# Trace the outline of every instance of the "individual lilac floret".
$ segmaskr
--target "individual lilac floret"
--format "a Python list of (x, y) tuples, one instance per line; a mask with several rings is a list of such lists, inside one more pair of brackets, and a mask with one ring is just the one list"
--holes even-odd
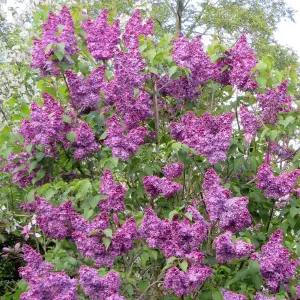
[(214, 245), (216, 252), (216, 258), (218, 263), (222, 263), (229, 262), (234, 259), (240, 259), (244, 257), (248, 256), (255, 250), (255, 246), (251, 244), (249, 244), (243, 241), (238, 241), (234, 243), (232, 241), (232, 233), (228, 231), (214, 239)]
[(300, 168), (290, 172), (284, 172), (278, 176), (274, 176), (271, 166), (266, 164), (262, 164), (258, 169), (257, 177), (258, 181), (257, 186), (260, 189), (264, 191), (265, 198), (274, 199), (278, 199), (292, 193), (300, 175)]
[(138, 49), (139, 47), (139, 38), (138, 40), (139, 35), (153, 35), (153, 23), (152, 19), (148, 19), (145, 24), (142, 24), (142, 18), (140, 12), (141, 11), (137, 9), (132, 15), (127, 23), (125, 27), (125, 32), (123, 36), (123, 40), (125, 45), (128, 49)]
[(97, 18), (94, 22), (89, 18), (82, 24), (82, 28), (86, 31), (87, 36), (86, 40), (89, 52), (91, 53), (95, 60), (107, 60), (115, 56), (120, 40), (120, 36), (119, 19), (115, 20), (111, 26), (108, 22), (108, 10), (104, 9)]
[(148, 208), (146, 211), (140, 227), (140, 233), (141, 237), (146, 239), (146, 241), (151, 248), (159, 248), (165, 255), (167, 257), (175, 256), (181, 258), (185, 257), (198, 249), (207, 237), (209, 226), (205, 220), (196, 221), (195, 223), (191, 224), (187, 218), (180, 222), (178, 221), (160, 220), (152, 209)]
[(77, 291), (77, 279), (70, 279), (64, 272), (60, 272), (53, 273), (54, 266), (50, 263), (43, 261), (42, 256), (27, 245), (24, 245), (23, 248), (24, 255), (24, 259), (27, 263), (27, 266), (19, 268), (19, 272), (25, 281), (28, 281), (29, 283), (30, 290), (22, 294), (20, 297), (21, 300), (44, 300), (45, 296), (50, 300), (78, 300)]
[(222, 288), (222, 293), (224, 300), (247, 300), (247, 297), (245, 295), (239, 294), (223, 289)]
[(165, 198), (169, 198), (175, 195), (182, 190), (182, 185), (176, 182), (174, 182), (164, 178), (160, 178), (155, 176), (145, 176), (143, 179), (144, 186), (146, 190), (147, 194), (148, 194), (153, 198), (157, 198), (161, 192)]
[(251, 70), (255, 67), (258, 60), (255, 56), (253, 50), (249, 49), (246, 36), (243, 34), (235, 45), (230, 51), (230, 55), (232, 56), (232, 60), (230, 76), (230, 83), (239, 89), (244, 91), (249, 90), (253, 90), (257, 88), (257, 84), (251, 76)]
[(299, 265), (299, 261), (295, 259), (289, 259), (290, 255), (290, 251), (282, 246), (283, 238), (283, 234), (282, 230), (278, 229), (271, 236), (269, 240), (261, 249), (263, 253), (255, 253), (252, 255), (252, 259), (257, 260), (260, 265), (260, 271), (265, 280), (267, 284), (273, 292), (277, 292), (279, 290), (280, 284), (287, 283), (289, 279), (293, 279), (295, 276), (297, 265)]
[(78, 272), (80, 277), (80, 283), (83, 289), (84, 293), (88, 296), (93, 300), (102, 300), (107, 299), (112, 296), (116, 297), (117, 295), (121, 300), (126, 298), (118, 295), (121, 284), (120, 274), (115, 271), (110, 271), (104, 278), (100, 278), (97, 270), (93, 268), (86, 266), (81, 266)]
[(102, 176), (100, 192), (100, 193), (108, 196), (105, 200), (100, 201), (99, 206), (100, 209), (104, 211), (113, 211), (117, 212), (124, 211), (126, 208), (124, 203), (125, 191), (125, 190), (121, 184), (116, 184), (114, 181), (113, 176), (111, 171), (107, 169), (107, 170), (104, 171), (104, 175)]
[(181, 176), (182, 174), (183, 168), (183, 164), (181, 163), (175, 163), (168, 165), (164, 167), (163, 168), (162, 170), (165, 176), (168, 180), (172, 180), (176, 178)]
[(258, 129), (261, 128), (262, 124), (260, 123), (258, 119), (253, 113), (248, 110), (248, 108), (242, 105), (240, 109), (240, 115), (241, 123), (245, 132), (244, 137), (245, 135), (246, 143), (249, 144), (252, 138), (256, 136), (257, 132)]
[(292, 110), (292, 97), (288, 95), (287, 87), (289, 82), (285, 81), (280, 84), (280, 85), (273, 89), (268, 89), (267, 94), (258, 94), (257, 98), (259, 102), (259, 105), (262, 110), (262, 119), (264, 123), (275, 124), (278, 118), (278, 113), (283, 112), (288, 112)]
[[(34, 68), (40, 69), (41, 75), (46, 75), (50, 74), (56, 76), (60, 74), (60, 70), (58, 64), (58, 60), (52, 60), (51, 57), (54, 53), (54, 48), (56, 48), (58, 44), (64, 44), (64, 54), (70, 56), (75, 55), (78, 51), (76, 38), (74, 34), (74, 24), (70, 13), (67, 7), (65, 5), (57, 17), (53, 12), (50, 12), (47, 21), (43, 24), (42, 38), (41, 40), (37, 39), (34, 40), (34, 46), (32, 52), (32, 58), (31, 67)], [(47, 46), (52, 43), (52, 47), (47, 51)]]
[(130, 156), (132, 154), (138, 151), (140, 145), (143, 144), (148, 130), (144, 127), (139, 127), (135, 129), (129, 131), (127, 135), (124, 135), (124, 129), (115, 115), (108, 120), (106, 124), (108, 125), (107, 136), (106, 140), (104, 142), (105, 145), (112, 148), (112, 153), (114, 157), (119, 157), (123, 161), (127, 160)]
[(92, 107), (97, 105), (99, 101), (100, 97), (100, 90), (106, 85), (104, 73), (105, 75), (105, 66), (100, 66), (92, 72), (88, 77), (86, 81), (84, 80), (84, 76), (76, 73), (70, 70), (65, 72), (70, 92), (71, 99), (71, 103), (74, 108), (78, 110), (82, 109), (86, 107)]
[[(183, 116), (182, 123), (183, 127), (182, 132), (178, 133), (179, 125), (176, 125), (176, 135), (183, 138), (181, 141), (191, 147), (195, 149), (198, 153), (207, 157), (211, 164), (215, 164), (219, 161), (225, 161), (227, 157), (227, 152), (229, 148), (232, 135), (232, 122), (234, 117), (232, 113), (225, 113), (219, 116), (214, 117), (208, 113), (203, 114), (199, 119), (191, 112)], [(175, 137), (174, 124), (171, 129), (172, 136)]]
[(256, 296), (255, 294), (254, 300), (276, 300), (276, 297), (267, 297), (261, 293), (256, 293)]
[(233, 233), (237, 233), (247, 227), (251, 224), (251, 217), (247, 207), (248, 202), (248, 198), (244, 197), (239, 197), (231, 198), (231, 192), (220, 185), (220, 178), (213, 169), (209, 169), (206, 173), (204, 178), (204, 182), (202, 186), (204, 191), (204, 201), (206, 205), (206, 209), (210, 218), (211, 222), (219, 221), (222, 229), (232, 231)]
[(95, 141), (95, 136), (93, 132), (88, 124), (80, 120), (78, 121), (79, 125), (80, 126), (75, 129), (75, 134), (76, 138), (71, 147), (75, 149), (74, 154), (74, 158), (77, 159), (82, 159), (88, 155), (88, 154), (99, 151), (99, 147), (97, 143)]

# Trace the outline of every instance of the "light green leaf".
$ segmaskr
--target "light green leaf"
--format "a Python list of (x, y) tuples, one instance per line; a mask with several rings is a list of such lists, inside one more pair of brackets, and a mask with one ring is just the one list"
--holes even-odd
[(185, 261), (181, 262), (180, 261), (179, 265), (183, 272), (187, 272), (186, 271), (188, 267), (188, 263)]
[(111, 243), (111, 239), (107, 237), (103, 237), (102, 240), (102, 241), (105, 246), (106, 250), (108, 249)]
[(103, 231), (103, 232), (107, 237), (112, 238), (112, 229), (108, 228), (104, 230)]
[(169, 77), (173, 77), (171, 76), (177, 71), (178, 67), (179, 66), (173, 66), (169, 68)]
[(72, 131), (73, 132), (69, 132), (66, 137), (67, 137), (67, 138), (71, 143), (75, 142), (76, 138), (76, 133)]

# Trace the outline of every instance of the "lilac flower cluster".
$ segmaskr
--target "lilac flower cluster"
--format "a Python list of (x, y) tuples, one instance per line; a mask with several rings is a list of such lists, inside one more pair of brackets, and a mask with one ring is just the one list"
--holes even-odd
[(283, 112), (288, 112), (292, 110), (292, 97), (288, 95), (287, 88), (289, 82), (285, 81), (280, 84), (280, 85), (273, 89), (268, 89), (267, 94), (258, 94), (257, 98), (259, 102), (259, 105), (262, 110), (262, 119), (264, 123), (275, 124), (278, 118), (278, 113)]
[(276, 297), (267, 297), (265, 296), (261, 293), (256, 293), (254, 300), (276, 300)]
[(242, 105), (240, 108), (240, 113), (241, 123), (245, 132), (245, 139), (247, 144), (249, 144), (252, 138), (256, 136), (257, 131), (262, 125), (254, 114), (248, 110), (248, 108)]
[(19, 133), (24, 137), (24, 145), (43, 145), (45, 148), (45, 153), (49, 156), (53, 156), (57, 151), (56, 143), (61, 142), (66, 149), (70, 144), (66, 138), (66, 133), (69, 129), (70, 125), (63, 122), (62, 118), (64, 111), (62, 106), (50, 95), (46, 93), (43, 93), (42, 96), (44, 103), (43, 107), (36, 103), (31, 103), (31, 109), (30, 120), (25, 119), (22, 123)]
[(79, 126), (74, 130), (76, 138), (74, 142), (71, 147), (75, 150), (74, 153), (74, 158), (77, 159), (82, 159), (88, 155), (90, 153), (99, 151), (99, 147), (95, 140), (95, 138), (94, 134), (88, 124), (80, 120), (79, 119), (78, 124)]
[(186, 272), (180, 271), (177, 267), (173, 267), (168, 270), (165, 276), (164, 285), (165, 288), (172, 289), (177, 296), (181, 296), (190, 294), (194, 290), (198, 288), (205, 280), (211, 276), (213, 272), (211, 268), (202, 265), (198, 263), (194, 263), (188, 268)]
[[(2, 169), (2, 171), (7, 172), (13, 174), (13, 183), (17, 185), (21, 188), (25, 188), (27, 185), (31, 185), (32, 184), (32, 180), (36, 177), (37, 173), (40, 169), (40, 168), (41, 167), (37, 166), (30, 172), (29, 173), (30, 167), (30, 162), (33, 158), (35, 156), (31, 153), (23, 152), (19, 153), (20, 154), (11, 153), (7, 160), (7, 164)], [(40, 185), (47, 182), (49, 178), (48, 178), (47, 174), (44, 178), (36, 182), (35, 185)]]
[(113, 211), (118, 212), (122, 211), (126, 209), (124, 202), (125, 191), (124, 187), (120, 184), (116, 184), (114, 181), (111, 170), (110, 172), (108, 169), (104, 171), (104, 175), (102, 176), (100, 192), (102, 194), (107, 195), (107, 198), (99, 203), (99, 208), (103, 211), (108, 211), (106, 212)]
[(27, 263), (27, 266), (19, 268), (19, 272), (25, 281), (28, 281), (29, 283), (30, 290), (22, 294), (20, 298), (22, 300), (42, 300), (46, 298), (50, 300), (78, 300), (77, 291), (77, 284), (78, 284), (76, 279), (70, 279), (65, 273), (61, 272), (52, 272), (54, 266), (50, 263), (45, 262), (40, 254), (34, 251), (30, 246), (24, 245), (23, 248), (24, 255), (24, 259)]
[(132, 15), (125, 27), (125, 32), (123, 36), (123, 40), (125, 45), (128, 49), (138, 49), (139, 47), (139, 42), (138, 38), (140, 34), (145, 36), (149, 35), (153, 35), (153, 23), (152, 19), (148, 19), (145, 24), (142, 24), (142, 18), (140, 12), (141, 11), (137, 9)]
[(199, 220), (192, 224), (187, 218), (180, 222), (178, 221), (160, 220), (155, 213), (152, 208), (147, 208), (140, 227), (141, 238), (145, 238), (148, 245), (152, 248), (157, 248), (164, 253), (167, 258), (173, 256), (181, 258), (185, 257), (198, 249), (207, 237), (209, 225), (204, 219)]
[(54, 207), (50, 202), (43, 198), (35, 195), (35, 202), (24, 203), (20, 205), (21, 209), (25, 211), (37, 214), (37, 224), (45, 233), (48, 237), (58, 239), (56, 240), (61, 240), (67, 237), (71, 237), (73, 231), (78, 227), (85, 227), (88, 223), (78, 214), (73, 210), (71, 201), (68, 201), (57, 207)]
[(182, 123), (171, 123), (170, 127), (170, 131), (173, 138), (177, 137), (181, 138), (180, 141), (195, 149), (198, 153), (207, 157), (211, 164), (215, 164), (219, 161), (225, 161), (227, 152), (229, 148), (232, 135), (232, 122), (234, 118), (233, 113), (225, 113), (219, 116), (214, 117), (208, 113), (203, 114), (199, 119), (191, 112), (190, 112), (183, 116)]
[(99, 15), (95, 21), (93, 22), (90, 17), (81, 25), (82, 29), (85, 30), (87, 36), (86, 40), (89, 52), (91, 53), (95, 60), (108, 60), (114, 56), (118, 48), (117, 48), (120, 42), (120, 30), (119, 25), (120, 21), (118, 19), (114, 21), (111, 25), (108, 22), (108, 9), (104, 9)]
[(236, 233), (242, 230), (247, 227), (251, 224), (251, 217), (247, 207), (248, 202), (248, 198), (244, 197), (238, 198), (230, 198), (231, 192), (220, 185), (220, 178), (213, 169), (209, 169), (206, 173), (204, 178), (204, 182), (202, 186), (204, 191), (204, 200), (209, 217), (212, 222), (219, 221), (222, 229), (230, 231)]
[(83, 289), (84, 293), (88, 296), (93, 300), (115, 299), (122, 300), (126, 298), (118, 295), (121, 284), (120, 275), (116, 271), (112, 271), (107, 274), (104, 278), (99, 278), (98, 272), (96, 269), (85, 266), (81, 266), (78, 272), (80, 277), (80, 283)]
[(157, 198), (158, 197), (160, 193), (166, 198), (169, 198), (175, 195), (182, 190), (182, 185), (179, 183), (171, 181), (165, 178), (160, 178), (156, 176), (145, 176), (143, 179), (144, 186), (147, 193), (148, 194), (153, 198)]
[(255, 67), (258, 60), (255, 56), (253, 50), (249, 49), (246, 36), (243, 34), (235, 45), (230, 51), (230, 55), (232, 58), (232, 62), (230, 66), (230, 81), (231, 85), (235, 86), (239, 89), (244, 91), (247, 90), (253, 90), (257, 88), (257, 84), (251, 76), (251, 70)]
[(125, 126), (128, 131), (140, 127), (140, 122), (145, 121), (150, 118), (153, 114), (153, 110), (151, 108), (152, 103), (150, 97), (148, 93), (142, 90), (140, 90), (139, 94), (135, 100), (132, 94), (126, 99), (124, 99), (124, 96), (118, 100), (117, 100), (116, 104), (117, 110), (117, 114), (122, 117)]
[(255, 246), (247, 243), (243, 241), (238, 241), (234, 243), (232, 241), (232, 232), (228, 231), (214, 239), (214, 245), (216, 252), (216, 258), (219, 263), (229, 262), (234, 259), (240, 259), (244, 257), (248, 256), (255, 250)]
[[(78, 250), (82, 252), (85, 257), (92, 258), (95, 260), (95, 265), (98, 267), (105, 265), (105, 266), (109, 267), (113, 266), (115, 258), (129, 252), (134, 247), (133, 240), (137, 239), (139, 236), (138, 230), (134, 218), (129, 218), (117, 231), (111, 238), (111, 242), (107, 249), (100, 239), (105, 236), (101, 231), (108, 227), (107, 226), (106, 222), (99, 223), (96, 230), (86, 230), (85, 232), (81, 231), (76, 231), (71, 235), (77, 245)], [(106, 212), (99, 215), (101, 216), (104, 214), (107, 216)], [(110, 220), (107, 218), (108, 222)]]
[[(52, 60), (51, 57), (54, 53), (53, 47), (57, 47), (58, 44), (64, 44), (65, 55), (75, 55), (78, 51), (76, 38), (74, 34), (74, 24), (70, 13), (67, 7), (65, 5), (57, 17), (53, 12), (50, 12), (48, 19), (43, 25), (42, 40), (36, 39), (34, 41), (34, 46), (32, 52), (32, 60), (31, 67), (33, 68), (40, 69), (41, 75), (47, 75), (49, 74), (57, 76), (61, 73), (60, 72), (58, 64), (58, 60)], [(47, 51), (47, 46), (51, 44), (53, 45), (51, 49)], [(63, 26), (61, 31), (60, 26)]]
[(112, 148), (112, 153), (114, 157), (118, 157), (124, 161), (128, 159), (131, 154), (137, 152), (139, 147), (143, 143), (147, 133), (147, 129), (144, 127), (140, 127), (130, 130), (126, 136), (124, 134), (124, 129), (121, 125), (117, 117), (114, 114), (107, 122), (108, 128), (107, 133), (107, 137), (104, 142), (105, 145)]
[(88, 77), (85, 82), (83, 75), (79, 75), (73, 71), (69, 70), (65, 72), (68, 83), (68, 85), (70, 92), (71, 99), (71, 103), (74, 108), (78, 110), (87, 107), (92, 107), (97, 105), (99, 101), (100, 97), (100, 91), (104, 88), (106, 83), (104, 73), (105, 75), (105, 66), (100, 66), (92, 72)]
[(226, 300), (247, 300), (247, 297), (245, 295), (239, 294), (223, 289), (222, 290), (223, 299)]
[(278, 176), (274, 176), (271, 166), (266, 164), (262, 164), (258, 169), (257, 178), (258, 179), (257, 186), (259, 189), (263, 190), (266, 198), (278, 199), (287, 195), (291, 193), (297, 183), (300, 176), (300, 168), (290, 172), (284, 172)]
[(165, 176), (168, 180), (172, 180), (176, 178), (181, 176), (183, 169), (183, 164), (181, 163), (172, 163), (172, 164), (165, 166), (162, 170)]
[(296, 153), (294, 149), (288, 147), (283, 145), (282, 147), (277, 141), (273, 141), (275, 142), (271, 142), (270, 147), (270, 153), (271, 153), (278, 156), (280, 159), (285, 160), (292, 160), (295, 154)]
[(266, 282), (272, 291), (276, 292), (279, 290), (280, 284), (287, 283), (289, 279), (293, 279), (295, 275), (297, 266), (300, 262), (295, 259), (289, 259), (290, 255), (290, 251), (282, 246), (283, 238), (283, 234), (282, 230), (278, 229), (271, 236), (268, 242), (261, 248), (262, 252), (261, 254), (256, 252), (252, 255), (252, 259), (257, 260), (260, 264), (260, 271)]

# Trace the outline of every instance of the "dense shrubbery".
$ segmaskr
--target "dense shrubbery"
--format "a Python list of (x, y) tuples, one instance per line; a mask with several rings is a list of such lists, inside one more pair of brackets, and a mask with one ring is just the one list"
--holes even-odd
[(94, 22), (85, 12), (73, 11), (73, 17), (66, 6), (57, 14), (51, 13), (42, 28), (42, 36), (34, 40), (31, 67), (40, 71), (41, 100), (30, 104), (30, 116), (23, 120), (18, 130), (8, 127), (3, 136), (6, 149), (1, 158), (2, 172), (1, 177), (2, 195), (7, 197), (7, 204), (0, 208), (7, 220), (6, 229), (21, 239), (21, 247), (3, 247), (3, 255), (8, 259), (19, 259), (24, 255), (25, 266), (18, 269), (22, 280), (2, 299), (17, 299), (20, 294), (22, 300), (59, 299), (183, 299), (300, 299), (300, 289), (298, 272), (300, 192), (298, 181), (300, 175), (299, 128), (299, 104), (293, 100), (294, 71), (280, 72), (272, 69), (272, 57), (258, 61), (243, 34), (232, 49), (227, 49), (214, 39), (205, 52), (199, 36), (191, 41), (182, 35), (175, 39), (168, 33), (159, 40), (154, 36), (152, 20), (143, 23), (139, 10), (133, 14), (124, 28), (104, 10)]

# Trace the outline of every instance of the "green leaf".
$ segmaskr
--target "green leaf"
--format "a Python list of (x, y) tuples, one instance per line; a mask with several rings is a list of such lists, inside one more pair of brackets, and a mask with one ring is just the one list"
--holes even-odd
[(55, 50), (54, 53), (54, 54), (59, 61), (63, 61), (62, 60), (64, 57), (64, 53), (60, 52), (62, 51)]
[(272, 141), (276, 141), (275, 140), (278, 134), (278, 131), (276, 130), (271, 130), (270, 135), (271, 142)]
[(287, 118), (283, 120), (279, 120), (278, 123), (284, 125), (282, 126), (287, 127), (289, 124), (294, 122), (295, 120), (296, 119), (292, 116), (288, 116)]
[(81, 73), (85, 75), (88, 74), (89, 70), (89, 67), (87, 62), (82, 62), (81, 60), (78, 64), (78, 67)]
[(106, 130), (100, 137), (99, 139), (102, 140), (106, 139), (107, 135), (107, 134)]
[(169, 68), (169, 77), (173, 77), (171, 76), (178, 70), (178, 66), (173, 66)]
[(65, 52), (65, 44), (63, 43), (58, 43), (57, 45), (57, 49), (62, 53), (64, 54)]
[(50, 44), (48, 44), (44, 50), (44, 53), (47, 53), (52, 49), (53, 45), (51, 42)]
[(178, 152), (181, 148), (182, 144), (179, 142), (175, 142), (177, 143), (173, 143), (171, 147), (174, 152)]
[(147, 288), (149, 285), (146, 281), (141, 280), (141, 281), (138, 282), (138, 286), (141, 292), (144, 292)]
[(291, 217), (293, 218), (298, 214), (300, 213), (300, 208), (292, 207), (291, 206), (290, 213)]
[(107, 237), (103, 237), (102, 240), (102, 241), (105, 246), (106, 250), (107, 250), (111, 243), (111, 239)]
[(213, 300), (223, 300), (223, 298), (222, 294), (218, 291), (214, 291), (213, 290), (212, 295)]
[(34, 160), (30, 162), (29, 171), (29, 173), (31, 173), (33, 169), (34, 170), (36, 167), (38, 162), (35, 160)]
[(186, 212), (184, 215), (191, 221), (193, 220), (192, 215), (190, 212)]
[(171, 79), (175, 80), (182, 76), (182, 72), (179, 70), (180, 71), (176, 71), (171, 77)]
[(188, 267), (188, 263), (185, 261), (181, 262), (180, 261), (179, 265), (183, 272), (187, 272), (186, 271)]
[(111, 157), (113, 158), (110, 158), (110, 160), (115, 167), (119, 166), (118, 165), (119, 159), (115, 157)]
[(176, 210), (172, 210), (169, 214), (169, 220), (171, 221), (173, 219), (174, 215), (178, 214), (178, 211)]
[(260, 88), (265, 88), (266, 87), (267, 79), (268, 78), (259, 77), (257, 78), (256, 79), (257, 83), (258, 83)]
[(66, 137), (67, 137), (67, 138), (71, 143), (75, 142), (76, 138), (76, 133), (72, 131), (73, 132), (69, 132)]
[(157, 75), (158, 73), (158, 71), (156, 67), (152, 66), (150, 66), (149, 69), (150, 72)]
[(251, 260), (249, 263), (249, 269), (252, 276), (253, 276), (259, 273), (260, 271), (260, 266), (258, 262)]
[(267, 67), (267, 65), (261, 61), (259, 61), (256, 66), (256, 68), (260, 71), (258, 72), (262, 72), (261, 73), (265, 71)]
[(62, 117), (63, 122), (68, 123), (72, 123), (72, 120), (69, 116), (64, 114)]
[(104, 230), (103, 231), (103, 232), (107, 237), (112, 238), (112, 229), (108, 228)]
[(88, 198), (88, 202), (89, 204), (92, 209), (96, 208), (98, 204), (101, 199), (106, 199), (107, 197), (107, 195), (99, 195), (95, 196), (91, 196)]
[[(149, 50), (147, 52), (147, 56), (151, 63), (152, 63), (156, 55), (156, 50), (154, 49)], [(155, 74), (157, 74), (156, 72)]]
[(41, 152), (37, 152), (35, 155), (35, 160), (36, 158), (37, 162), (41, 161), (45, 156), (45, 153)]

